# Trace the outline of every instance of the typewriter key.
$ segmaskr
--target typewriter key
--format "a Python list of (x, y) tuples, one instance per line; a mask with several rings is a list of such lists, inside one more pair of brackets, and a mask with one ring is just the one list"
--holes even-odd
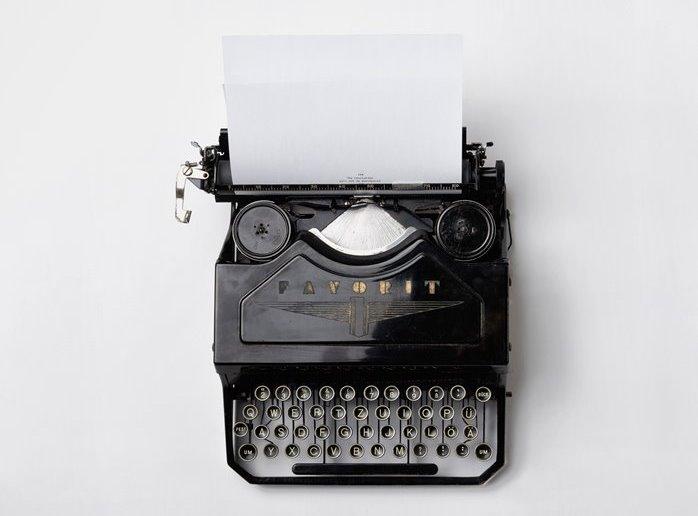
[(387, 439), (391, 439), (393, 438), (395, 434), (395, 430), (392, 426), (388, 425), (382, 427), (380, 432), (383, 438)]
[(256, 437), (260, 439), (266, 439), (269, 434), (269, 430), (267, 426), (261, 425), (262, 426), (257, 426), (254, 431)]
[(340, 405), (335, 405), (331, 410), (331, 415), (334, 420), (338, 420), (343, 419), (346, 415), (346, 411), (344, 407)]
[(406, 456), (407, 450), (405, 446), (401, 444), (398, 444), (394, 446), (393, 451), (394, 455), (399, 458), (403, 458)]
[(320, 456), (321, 452), (321, 448), (318, 445), (314, 444), (309, 446), (307, 451), (308, 455), (312, 458), (316, 458)]
[(428, 393), (429, 397), (432, 401), (439, 401), (443, 398), (445, 393), (443, 388), (439, 386), (434, 386), (429, 389)]
[(476, 438), (477, 436), (477, 428), (473, 426), (466, 426), (464, 430), (464, 436), (467, 440), (471, 440)]
[(440, 412), (441, 418), (444, 420), (450, 420), (453, 418), (454, 414), (454, 410), (451, 406), (445, 405), (441, 407)]
[(352, 434), (352, 430), (351, 427), (345, 425), (341, 425), (337, 430), (337, 436), (343, 439), (347, 439), (350, 438)]
[(267, 408), (266, 412), (267, 416), (270, 420), (276, 420), (280, 418), (281, 416), (281, 408), (275, 405), (272, 405)]
[(486, 460), (491, 457), (492, 451), (489, 445), (484, 443), (477, 446), (475, 452), (476, 457), (481, 460)]
[(354, 408), (354, 415), (357, 420), (364, 420), (367, 418), (368, 414), (368, 410), (365, 406), (359, 405)]
[(352, 457), (357, 459), (362, 457), (364, 452), (363, 448), (360, 444), (355, 444), (350, 447), (350, 454)]
[(476, 415), (476, 409), (471, 406), (467, 406), (463, 408), (462, 413), (463, 418), (469, 420), (474, 419)]
[(400, 406), (397, 410), (397, 415), (400, 420), (409, 420), (411, 416), (412, 412), (410, 407), (406, 406), (402, 405), (404, 406)]
[(443, 458), (448, 456), (450, 452), (449, 446), (445, 444), (441, 444), (436, 447), (436, 451), (438, 456)]
[(288, 436), (289, 432), (288, 428), (284, 425), (280, 425), (275, 428), (274, 432), (275, 436), (279, 439), (284, 439)]
[(248, 429), (248, 428), (247, 424), (240, 422), (239, 422), (235, 424), (234, 428), (234, 432), (237, 437), (242, 437), (246, 435), (247, 435)]
[(307, 427), (303, 425), (299, 425), (301, 426), (296, 427), (294, 431), (294, 433), (295, 437), (301, 440), (303, 440), (307, 438), (309, 433), (309, 431)]
[(417, 401), (421, 398), (422, 392), (420, 388), (416, 386), (411, 386), (407, 388), (406, 392), (406, 396), (408, 400), (413, 401)]
[(460, 457), (467, 457), (469, 453), (469, 449), (467, 445), (463, 443), (459, 444), (456, 448), (456, 454)]
[(273, 458), (277, 456), (278, 452), (278, 448), (276, 445), (272, 444), (267, 444), (264, 448), (264, 455), (269, 458)]
[(254, 394), (256, 399), (260, 401), (265, 401), (270, 397), (271, 393), (270, 389), (266, 386), (262, 385), (256, 388)]
[(483, 205), (471, 200), (461, 200), (453, 203), (445, 209), (438, 219), (436, 225), (436, 237), (437, 241), (445, 251), (457, 258), (468, 261), (476, 260), (486, 254), (494, 242), (496, 230), (494, 217)]
[(390, 386), (386, 387), (384, 391), (384, 396), (387, 401), (394, 401), (398, 399), (399, 395), (399, 389), (395, 386)]
[(244, 407), (242, 412), (244, 417), (248, 420), (252, 420), (256, 418), (258, 414), (258, 408), (253, 405), (248, 405)]
[(375, 412), (377, 419), (382, 420), (387, 420), (390, 416), (390, 410), (387, 406), (383, 405), (379, 405), (381, 406), (376, 407)]
[(260, 261), (269, 260), (280, 254), (290, 241), (291, 233), (291, 223), (287, 213), (271, 201), (256, 201), (247, 205), (240, 210), (233, 221), (232, 233), (235, 244), (240, 253), (250, 259)]
[(451, 387), (450, 391), (450, 395), (452, 399), (456, 401), (460, 401), (465, 398), (466, 395), (466, 391), (464, 387), (460, 385), (455, 385)]
[(288, 413), (288, 417), (293, 420), (297, 420), (301, 417), (302, 413), (301, 409), (297, 405), (293, 405), (288, 408), (287, 413)]
[(427, 446), (421, 443), (415, 445), (413, 449), (415, 456), (419, 457), (423, 457), (427, 454), (428, 450)]
[(406, 439), (413, 439), (417, 437), (417, 429), (413, 426), (409, 425), (404, 428), (403, 433)]
[(282, 402), (286, 401), (290, 398), (291, 394), (291, 390), (288, 386), (282, 385), (284, 386), (279, 386), (275, 391), (275, 396), (277, 400)]
[(316, 405), (315, 405), (311, 407), (309, 412), (311, 417), (316, 420), (321, 419), (324, 415), (324, 411), (323, 407)]
[(329, 428), (324, 425), (320, 425), (322, 426), (317, 427), (315, 432), (318, 439), (324, 440), (328, 438), (330, 434)]
[(374, 444), (371, 448), (371, 455), (377, 458), (379, 458), (383, 456), (385, 451), (384, 447), (380, 444)]
[(444, 429), (444, 435), (448, 438), (456, 438), (458, 435), (458, 429), (456, 426), (450, 425)]
[(432, 439), (436, 438), (438, 435), (438, 430), (436, 426), (430, 425), (431, 426), (427, 426), (424, 430), (424, 434), (426, 438)]
[(320, 388), (319, 392), (319, 396), (322, 401), (328, 402), (334, 399), (335, 393), (333, 388), (329, 386), (324, 386)]
[(379, 389), (376, 386), (372, 385), (368, 385), (364, 390), (364, 398), (368, 401), (375, 401), (378, 397), (380, 393)]
[(368, 425), (364, 425), (359, 429), (359, 433), (361, 437), (365, 439), (369, 439), (373, 437), (374, 432), (373, 427), (372, 427)]
[(327, 447), (327, 455), (331, 458), (338, 458), (341, 454), (341, 449), (339, 445), (335, 444), (332, 444)]
[(305, 386), (301, 386), (297, 388), (296, 393), (296, 398), (300, 401), (306, 401), (311, 398), (312, 393), (309, 387)]
[(300, 451), (298, 446), (294, 444), (290, 444), (286, 447), (285, 451), (286, 455), (291, 458), (297, 457), (299, 455), (299, 451)]
[(419, 411), (419, 415), (422, 420), (432, 419), (433, 415), (433, 408), (427, 405), (425, 405), (420, 407)]
[(257, 454), (257, 450), (255, 446), (251, 444), (246, 444), (239, 447), (238, 453), (241, 459), (247, 461), (251, 461), (255, 459)]
[(486, 402), (490, 400), (491, 396), (491, 390), (487, 387), (479, 387), (476, 391), (475, 395), (477, 400), (481, 402)]
[(345, 401), (350, 401), (354, 399), (355, 395), (355, 391), (353, 387), (349, 386), (345, 386), (340, 389), (340, 398)]

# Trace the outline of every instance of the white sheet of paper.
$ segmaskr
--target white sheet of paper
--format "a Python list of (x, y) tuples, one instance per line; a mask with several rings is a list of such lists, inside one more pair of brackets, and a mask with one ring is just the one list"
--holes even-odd
[(447, 183), (459, 183), (461, 179), (462, 73), (462, 38), (458, 35), (361, 35), (357, 36), (228, 36), (223, 38), (223, 48), (231, 171), (234, 184)]

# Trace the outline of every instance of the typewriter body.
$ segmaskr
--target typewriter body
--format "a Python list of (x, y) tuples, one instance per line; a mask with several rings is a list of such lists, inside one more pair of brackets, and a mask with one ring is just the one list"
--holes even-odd
[(221, 130), (219, 144), (200, 149), (201, 161), (183, 165), (177, 179), (177, 219), (188, 223), (190, 213), (184, 209), (184, 187), (188, 181), (231, 206), (230, 227), (216, 265), (214, 363), (223, 385), (227, 463), (250, 483), (365, 484), (482, 484), (504, 465), (506, 381), (508, 361), (508, 246), (511, 240), (506, 206), (504, 163), (486, 166), (486, 145), (468, 143), (463, 129), (463, 172), (461, 184), (383, 185), (270, 185), (236, 186), (230, 170), (226, 129)]

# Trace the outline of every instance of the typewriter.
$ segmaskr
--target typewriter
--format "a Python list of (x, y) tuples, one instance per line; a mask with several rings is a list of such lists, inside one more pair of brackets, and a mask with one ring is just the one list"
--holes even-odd
[(505, 460), (505, 416), (508, 357), (508, 249), (511, 243), (503, 161), (486, 167), (487, 144), (469, 143), (463, 128), (462, 183), (454, 184), (389, 185), (385, 184), (236, 185), (230, 166), (227, 131), (222, 129), (218, 145), (200, 148), (200, 161), (185, 163), (178, 172), (176, 190), (176, 218), (188, 223), (191, 213), (183, 206), (187, 181), (231, 205), (230, 226), (215, 267), (215, 309), (214, 364), (223, 386), (227, 464), (251, 483), (301, 484), (483, 484), (502, 468)]

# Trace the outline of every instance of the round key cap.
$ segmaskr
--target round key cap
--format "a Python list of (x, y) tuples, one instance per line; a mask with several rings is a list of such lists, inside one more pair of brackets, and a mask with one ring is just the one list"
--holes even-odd
[(341, 425), (337, 430), (337, 436), (343, 439), (347, 439), (351, 437), (352, 435), (352, 431), (351, 427), (345, 425)]
[(267, 426), (261, 425), (262, 426), (257, 426), (254, 430), (255, 436), (260, 439), (265, 439), (267, 438), (269, 434), (269, 430)]
[(474, 419), (476, 415), (476, 409), (471, 406), (467, 406), (463, 408), (462, 413), (463, 418), (469, 420)]
[(368, 425), (363, 425), (359, 430), (359, 434), (362, 438), (367, 439), (369, 439), (373, 437), (374, 432), (373, 427), (372, 427)]
[(328, 438), (330, 434), (329, 428), (324, 425), (322, 425), (317, 427), (315, 432), (317, 438), (324, 440)]
[(415, 456), (419, 457), (423, 457), (427, 454), (428, 450), (427, 446), (421, 443), (419, 443), (415, 445), (413, 449)]
[(290, 444), (286, 447), (285, 451), (286, 455), (291, 458), (294, 458), (298, 456), (300, 451), (298, 446), (295, 444)]
[(252, 420), (256, 418), (258, 414), (258, 410), (256, 406), (252, 405), (247, 405), (243, 408), (242, 412), (244, 417), (248, 420)]
[(363, 455), (364, 451), (362, 446), (358, 444), (355, 444), (350, 447), (349, 451), (351, 456), (356, 459), (361, 458)]
[(410, 407), (404, 405), (397, 408), (397, 415), (399, 419), (404, 421), (410, 419), (412, 412)]
[(269, 458), (273, 458), (277, 456), (278, 452), (278, 448), (276, 445), (272, 444), (267, 444), (264, 448), (264, 455)]
[(316, 458), (320, 456), (321, 452), (321, 447), (315, 444), (314, 444), (309, 446), (307, 451), (309, 456), (312, 458)]
[(475, 395), (476, 399), (481, 402), (486, 402), (490, 400), (491, 396), (491, 390), (487, 387), (480, 387), (476, 389)]
[(255, 459), (257, 455), (257, 450), (255, 446), (251, 444), (244, 444), (239, 448), (238, 453), (241, 459), (247, 461), (251, 461)]
[(350, 401), (354, 399), (355, 395), (355, 391), (353, 387), (349, 386), (345, 386), (340, 389), (340, 398), (345, 401)]
[(477, 428), (474, 426), (466, 426), (464, 430), (464, 436), (466, 440), (471, 440), (476, 438), (477, 436)]
[(365, 406), (359, 405), (354, 408), (354, 417), (358, 420), (364, 420), (367, 418), (368, 414), (368, 410)]
[(386, 439), (392, 439), (395, 434), (395, 428), (389, 425), (385, 426), (381, 427), (381, 435)]
[(331, 415), (334, 420), (339, 420), (344, 418), (346, 414), (346, 411), (344, 407), (340, 405), (335, 405), (331, 410)]
[(270, 398), (271, 393), (270, 388), (264, 385), (259, 385), (255, 390), (254, 395), (257, 400), (261, 401), (265, 401)]
[(406, 455), (407, 451), (405, 446), (401, 444), (394, 445), (393, 452), (396, 458), (404, 458)]
[(324, 386), (320, 388), (319, 392), (319, 396), (322, 401), (328, 402), (334, 399), (335, 393), (334, 389), (330, 386)]
[(279, 439), (284, 439), (288, 436), (289, 432), (288, 428), (284, 425), (280, 425), (275, 428), (274, 432), (275, 436)]
[(295, 405), (293, 405), (288, 408), (287, 413), (288, 413), (288, 417), (293, 420), (299, 420), (302, 415), (302, 413), (301, 408)]
[(441, 407), (440, 412), (441, 418), (445, 420), (450, 420), (453, 418), (454, 414), (454, 410), (451, 406), (445, 405)]
[(416, 438), (418, 433), (416, 428), (413, 426), (409, 425), (404, 428), (403, 433), (404, 437), (407, 439), (412, 439)]
[(365, 388), (363, 392), (364, 396), (364, 398), (368, 401), (375, 401), (378, 397), (380, 393), (379, 389), (375, 386), (374, 385), (370, 385), (366, 387)]
[(307, 438), (309, 434), (309, 431), (307, 427), (303, 425), (299, 425), (301, 426), (296, 427), (294, 431), (294, 433), (295, 437), (301, 440), (303, 440)]
[(416, 386), (409, 386), (406, 391), (406, 395), (407, 399), (414, 402), (420, 400), (422, 395), (422, 392), (420, 388)]
[(441, 444), (436, 447), (436, 451), (438, 456), (443, 458), (448, 456), (450, 452), (449, 446), (445, 444)]
[(469, 449), (467, 445), (463, 443), (460, 443), (456, 448), (456, 452), (459, 457), (467, 457), (469, 453)]
[(291, 390), (288, 386), (284, 385), (277, 387), (275, 391), (275, 396), (277, 400), (283, 402), (288, 400), (291, 396)]
[(374, 444), (371, 448), (371, 455), (377, 458), (379, 458), (383, 456), (385, 451), (384, 447), (380, 444)]
[(419, 412), (419, 417), (423, 420), (431, 419), (433, 416), (433, 408), (427, 405), (425, 405), (420, 407)]
[(280, 418), (281, 416), (281, 408), (275, 405), (272, 405), (267, 408), (266, 412), (267, 416), (270, 420), (276, 420)]
[(400, 394), (399, 390), (396, 386), (392, 385), (390, 385), (384, 389), (384, 396), (387, 401), (394, 401), (398, 399)]
[(387, 406), (383, 405), (379, 405), (375, 410), (375, 414), (378, 420), (387, 420), (390, 416), (390, 410)]
[(436, 426), (430, 425), (431, 426), (427, 426), (424, 430), (424, 436), (430, 439), (435, 439), (438, 435), (438, 430)]
[(318, 405), (314, 405), (310, 408), (309, 412), (310, 416), (314, 419), (321, 419), (324, 415), (324, 408)]
[(248, 429), (248, 428), (247, 424), (240, 422), (239, 422), (235, 424), (234, 428), (234, 432), (237, 437), (242, 437), (246, 435), (247, 435)]
[(458, 435), (458, 429), (456, 426), (450, 425), (444, 429), (444, 434), (447, 438), (451, 438), (452, 439), (457, 437)]
[(475, 454), (478, 459), (482, 460), (486, 460), (490, 458), (492, 454), (492, 451), (489, 445), (484, 443), (477, 446), (475, 450)]
[(432, 401), (439, 401), (443, 398), (445, 393), (443, 388), (439, 386), (434, 386), (429, 389), (428, 393), (429, 397)]
[(456, 401), (460, 401), (464, 399), (466, 395), (466, 389), (461, 385), (455, 385), (451, 387), (450, 392), (450, 398)]
[(311, 398), (312, 392), (309, 387), (305, 386), (301, 386), (296, 389), (296, 398), (300, 401), (306, 401)]
[(331, 458), (338, 458), (341, 454), (341, 449), (339, 445), (335, 444), (332, 444), (327, 447), (327, 455)]

